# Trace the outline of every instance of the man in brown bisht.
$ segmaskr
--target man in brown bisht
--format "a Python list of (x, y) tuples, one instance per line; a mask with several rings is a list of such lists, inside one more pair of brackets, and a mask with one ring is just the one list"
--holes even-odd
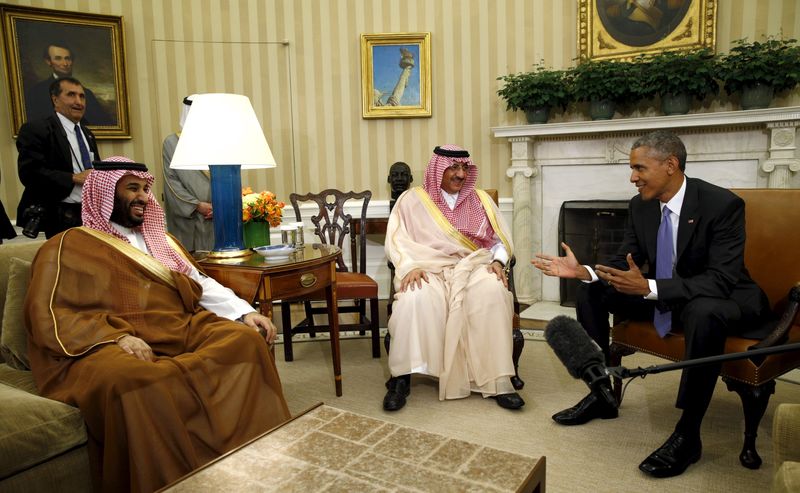
[(163, 212), (150, 191), (154, 179), (143, 165), (118, 157), (97, 164), (83, 186), (82, 227), (72, 228), (53, 237), (41, 247), (33, 263), (31, 284), (25, 306), (27, 324), (30, 330), (29, 351), (33, 376), (42, 395), (79, 407), (86, 422), (95, 488), (105, 491), (153, 491), (290, 418), (269, 346), (276, 334), (274, 325), (231, 291), (200, 273), (185, 249), (165, 233)]
[(435, 148), (426, 170), (423, 186), (408, 190), (398, 198), (387, 225), (385, 252), (396, 268), (394, 309), (388, 323), (391, 340), (388, 361), (391, 376), (383, 403), (384, 410), (395, 411), (403, 407), (410, 392), (410, 374), (415, 373), (439, 378), (439, 400), (465, 398), (475, 391), (485, 397), (493, 397), (502, 408), (519, 409), (525, 402), (514, 390), (510, 378), (515, 373), (512, 358), (512, 333), (513, 299), (508, 289), (505, 268), (513, 252), (510, 231), (488, 193), (475, 188), (478, 170), (466, 150), (451, 144)]

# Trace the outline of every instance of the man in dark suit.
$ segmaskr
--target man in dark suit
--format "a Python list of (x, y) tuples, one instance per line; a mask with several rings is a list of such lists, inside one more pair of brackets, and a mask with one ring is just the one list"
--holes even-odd
[[(640, 193), (630, 200), (628, 223), (623, 244), (607, 266), (581, 266), (567, 244), (562, 244), (567, 256), (560, 257), (538, 254), (532, 263), (547, 275), (581, 280), (576, 310), (580, 322), (608, 358), (609, 342), (608, 312), (628, 318), (653, 321), (660, 335), (667, 338), (672, 327), (682, 327), (685, 335), (687, 359), (723, 354), (726, 335), (739, 333), (743, 327), (759, 322), (770, 310), (764, 293), (750, 277), (744, 265), (745, 226), (744, 201), (731, 192), (701, 180), (685, 177), (686, 150), (681, 140), (671, 132), (657, 131), (636, 140), (630, 154), (631, 181)], [(700, 426), (714, 389), (721, 365), (683, 369), (676, 406), (684, 411), (667, 442), (640, 463), (640, 470), (655, 477), (677, 476), (701, 456)], [(579, 425), (595, 418), (612, 419), (618, 416), (617, 408), (602, 398), (599, 389), (595, 389), (575, 406), (555, 414), (552, 418), (561, 425)], [(607, 378), (600, 386), (611, 385)]]
[[(40, 227), (48, 238), (68, 228), (81, 225), (81, 188), (91, 169), (91, 162), (100, 158), (94, 135), (81, 121), (85, 112), (85, 91), (77, 79), (66, 76), (51, 83), (51, 99), (54, 111), (46, 118), (27, 122), (21, 127), (17, 141), (19, 178), (25, 188), (17, 210), (17, 222), (24, 227), (37, 213), (36, 208), (41, 207)], [(26, 215), (25, 211), (30, 208), (30, 212)]]
[[(52, 71), (52, 75), (30, 87), (26, 92), (25, 98), (26, 120), (30, 121), (47, 117), (52, 113), (52, 107), (49, 89), (54, 80), (65, 77), (72, 77), (74, 57), (72, 49), (63, 42), (53, 42), (44, 48), (43, 57), (45, 62)], [(85, 123), (91, 125), (115, 125), (115, 120), (103, 108), (92, 91), (84, 86), (84, 91), (86, 100)]]

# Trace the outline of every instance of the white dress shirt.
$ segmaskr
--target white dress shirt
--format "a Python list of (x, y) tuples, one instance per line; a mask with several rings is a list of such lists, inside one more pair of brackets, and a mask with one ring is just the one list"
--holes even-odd
[[(77, 138), (82, 139), (89, 153), (90, 160), (94, 161), (95, 157), (94, 152), (90, 150), (90, 147), (82, 131), (76, 134), (75, 127), (76, 124), (57, 111), (56, 114), (65, 130), (67, 139), (69, 143), (71, 152), (73, 173), (78, 174), (84, 170), (80, 157), (80, 150)], [(69, 196), (62, 200), (63, 202), (72, 203), (81, 203), (82, 185), (75, 184)]]

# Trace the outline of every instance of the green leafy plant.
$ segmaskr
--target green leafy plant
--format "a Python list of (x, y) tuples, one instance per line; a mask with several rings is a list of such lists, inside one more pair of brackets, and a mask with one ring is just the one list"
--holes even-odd
[(716, 79), (716, 57), (710, 49), (704, 48), (698, 50), (686, 52), (676, 51), (666, 51), (650, 55), (644, 55), (637, 58), (636, 62), (641, 65), (641, 85), (640, 96), (649, 97), (656, 95), (674, 95), (686, 93), (702, 101), (709, 94), (717, 95), (719, 91), (719, 84)]
[(642, 63), (613, 60), (586, 60), (569, 70), (568, 76), (571, 81), (573, 94), (577, 101), (597, 101), (608, 100), (618, 103), (627, 102), (644, 97), (646, 88), (642, 84), (641, 73)]
[(795, 39), (785, 39), (781, 37), (769, 36), (762, 42), (756, 41), (748, 42), (746, 38), (733, 41), (733, 45), (728, 54), (722, 56), (717, 65), (717, 77), (724, 82), (725, 91), (729, 94), (740, 92), (744, 88), (758, 83), (772, 86), (775, 93), (794, 88), (800, 81), (800, 47)]
[(507, 75), (498, 77), (497, 80), (504, 81), (504, 86), (496, 93), (507, 102), (507, 111), (515, 110), (530, 111), (543, 107), (560, 107), (564, 110), (571, 99), (569, 88), (565, 81), (565, 71), (548, 69), (540, 62), (534, 66), (533, 71)]

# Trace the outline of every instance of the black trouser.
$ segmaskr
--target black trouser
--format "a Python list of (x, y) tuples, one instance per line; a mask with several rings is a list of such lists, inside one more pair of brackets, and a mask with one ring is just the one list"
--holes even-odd
[(45, 234), (46, 238), (50, 238), (55, 235), (67, 229), (82, 225), (81, 210), (81, 203), (72, 203), (60, 202), (51, 206), (54, 210), (49, 216), (49, 220), (45, 229)]
[[(719, 298), (701, 297), (692, 300), (679, 310), (673, 311), (673, 326), (683, 327), (686, 347), (685, 360), (722, 354), (727, 336), (734, 333), (741, 326), (742, 312), (734, 301)], [(576, 310), (578, 320), (590, 336), (602, 349), (608, 362), (609, 346), (609, 313), (631, 320), (652, 320), (655, 303), (640, 296), (623, 295), (602, 282), (583, 283), (579, 286)], [(683, 369), (676, 406), (701, 419), (709, 405), (722, 364)]]

